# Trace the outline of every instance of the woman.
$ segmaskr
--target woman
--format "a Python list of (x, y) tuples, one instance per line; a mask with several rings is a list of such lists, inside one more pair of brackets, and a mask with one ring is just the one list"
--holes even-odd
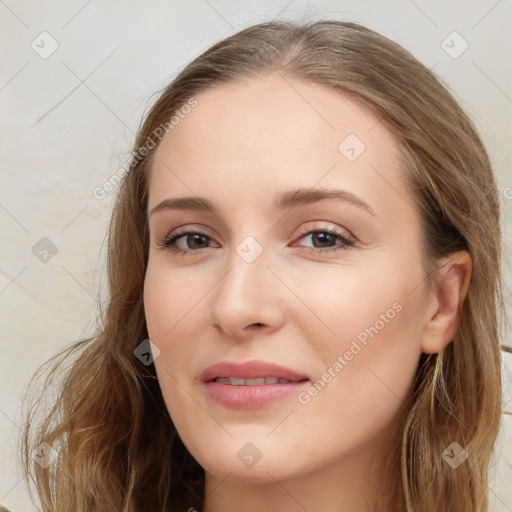
[[(96, 337), (79, 342), (56, 356), (47, 385), (67, 363), (54, 408), (36, 422), (37, 407), (28, 415), (22, 447), (27, 475), (34, 474), (44, 510), (202, 511), (241, 510), (405, 511), (412, 512), (488, 510), (488, 466), (499, 427), (501, 391), (498, 315), (501, 307), (500, 242), (498, 193), (487, 153), (471, 121), (433, 74), (401, 47), (367, 28), (351, 23), (322, 21), (303, 25), (275, 21), (250, 27), (213, 46), (187, 66), (161, 94), (142, 125), (115, 206), (109, 235), (109, 304)], [(45, 446), (47, 464), (33, 463), (35, 448)]]

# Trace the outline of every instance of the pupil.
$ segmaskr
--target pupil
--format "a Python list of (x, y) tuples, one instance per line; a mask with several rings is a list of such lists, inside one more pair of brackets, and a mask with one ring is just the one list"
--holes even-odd
[(199, 245), (201, 245), (200, 240), (203, 239), (203, 243), (205, 237), (202, 235), (197, 234), (193, 235), (190, 235), (190, 236), (193, 240), (192, 246), (193, 245), (198, 241), (199, 238)]
[[(327, 233), (316, 233), (314, 234), (313, 235), (313, 241), (318, 241), (319, 239), (320, 244), (331, 241), (332, 243), (332, 235), (331, 235)], [(323, 241), (322, 239), (323, 237)]]

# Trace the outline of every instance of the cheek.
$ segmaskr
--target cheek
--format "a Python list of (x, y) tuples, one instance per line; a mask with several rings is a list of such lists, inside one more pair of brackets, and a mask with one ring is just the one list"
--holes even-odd
[(200, 322), (197, 321), (201, 304), (201, 290), (194, 286), (190, 276), (180, 281), (177, 274), (150, 264), (147, 270), (144, 288), (144, 306), (149, 338), (158, 346), (160, 353), (154, 361), (159, 383), (167, 410), (180, 434), (187, 439), (189, 448), (194, 445), (187, 437), (188, 425), (194, 424), (202, 411), (190, 397), (191, 388), (189, 378), (193, 359), (198, 350), (197, 344), (200, 337)]
[[(313, 314), (307, 314), (302, 321), (300, 329), (311, 342), (323, 365), (318, 376), (328, 380), (330, 375), (335, 374), (332, 388), (343, 387), (343, 394), (348, 390), (352, 396), (362, 397), (369, 386), (384, 390), (393, 398), (386, 386), (398, 388), (397, 393), (402, 396), (406, 394), (420, 354), (422, 316), (422, 287), (417, 286), (421, 281), (422, 270), (419, 264), (415, 267), (409, 264), (407, 273), (400, 271), (401, 263), (397, 258), (389, 258), (388, 264), (368, 265), (361, 272), (339, 268), (328, 274), (318, 273), (314, 282), (304, 283), (298, 293), (307, 298), (307, 302)], [(385, 382), (379, 382), (380, 374)]]
[(156, 342), (159, 340), (167, 346), (172, 340), (181, 339), (176, 336), (176, 331), (186, 326), (189, 328), (197, 323), (204, 296), (208, 289), (204, 279), (192, 273), (175, 270), (170, 270), (163, 265), (151, 264), (151, 259), (146, 274), (144, 286), (144, 304), (146, 320), (151, 339)]
[(192, 331), (195, 324), (192, 320), (197, 313), (193, 308), (189, 290), (193, 290), (194, 286), (177, 286), (175, 281), (170, 278), (172, 274), (154, 266), (148, 265), (144, 286), (144, 307), (149, 338), (160, 350), (159, 356), (154, 360), (160, 384), (166, 401), (173, 399), (174, 392), (177, 388), (175, 383), (183, 380), (181, 369), (189, 367), (189, 362), (196, 337)]
[[(420, 356), (423, 292), (421, 287), (415, 288), (420, 281), (421, 268), (415, 273), (413, 268), (407, 276), (392, 264), (385, 271), (372, 272), (370, 266), (366, 272), (359, 274), (347, 271), (346, 275), (330, 279), (327, 294), (316, 293), (309, 287), (308, 298), (313, 307), (333, 332), (318, 338), (315, 349), (322, 361), (323, 367), (316, 376), (315, 382), (299, 399), (311, 418), (329, 416), (331, 421), (326, 422), (343, 431), (348, 431), (359, 424), (359, 437), (371, 436), (381, 427), (391, 422), (408, 396)], [(311, 328), (310, 339), (315, 339)], [(327, 429), (319, 424), (318, 429)]]
[(191, 376), (190, 369), (194, 366), (193, 362), (200, 350), (200, 344), (203, 337), (207, 308), (206, 295), (211, 287), (205, 277), (196, 273), (186, 272), (175, 269), (171, 270), (164, 266), (149, 263), (144, 284), (144, 304), (146, 320), (149, 337), (158, 347), (160, 351), (159, 357), (155, 359), (155, 364), (164, 395), (173, 396), (178, 388), (177, 384), (185, 385)]
[(302, 336), (319, 351), (325, 364), (329, 363), (341, 353), (350, 349), (352, 341), (357, 340), (362, 347), (369, 346), (371, 340), (381, 340), (374, 344), (383, 349), (393, 351), (404, 345), (415, 351), (415, 339), (419, 348), (421, 317), (421, 289), (417, 286), (422, 280), (421, 266), (413, 269), (409, 263), (406, 274), (400, 270), (401, 262), (390, 256), (386, 261), (379, 261), (376, 265), (366, 264), (365, 268), (339, 267), (316, 272), (314, 278), (308, 279), (290, 276), (288, 281), (298, 297), (302, 299), (307, 308), (300, 305), (302, 313), (297, 310), (294, 319), (299, 323)]

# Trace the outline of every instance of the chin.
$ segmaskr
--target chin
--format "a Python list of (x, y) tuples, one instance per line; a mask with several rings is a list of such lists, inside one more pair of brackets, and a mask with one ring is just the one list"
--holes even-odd
[(206, 472), (222, 480), (228, 475), (231, 481), (237, 481), (241, 483), (256, 484), (275, 483), (275, 479), (280, 480), (285, 480), (291, 476), (296, 472), (286, 462), (287, 458), (282, 458), (281, 463), (273, 457), (271, 459), (262, 457), (252, 466), (243, 464), (237, 456), (236, 452), (233, 451), (230, 457), (225, 454), (218, 458), (207, 456), (199, 462)]
[[(277, 479), (285, 479), (301, 472), (300, 462), (301, 456), (297, 457), (297, 450), (290, 445), (286, 445), (276, 436), (275, 441), (270, 438), (265, 439), (269, 432), (267, 428), (264, 433), (252, 436), (246, 434), (231, 438), (226, 434), (226, 440), (213, 439), (208, 443), (204, 443), (204, 438), (202, 444), (189, 447), (190, 452), (207, 473), (214, 475), (220, 479), (224, 479), (228, 474), (230, 479), (248, 483), (270, 483)], [(185, 443), (188, 447), (190, 443)]]

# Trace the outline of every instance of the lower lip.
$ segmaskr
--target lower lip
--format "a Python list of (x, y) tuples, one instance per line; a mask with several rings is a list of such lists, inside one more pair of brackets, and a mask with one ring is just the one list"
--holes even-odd
[(229, 408), (238, 409), (253, 409), (266, 407), (298, 394), (303, 388), (309, 385), (309, 381), (304, 381), (292, 383), (272, 384), (267, 384), (248, 386), (238, 386), (211, 381), (204, 384), (208, 394), (212, 400), (219, 404)]

